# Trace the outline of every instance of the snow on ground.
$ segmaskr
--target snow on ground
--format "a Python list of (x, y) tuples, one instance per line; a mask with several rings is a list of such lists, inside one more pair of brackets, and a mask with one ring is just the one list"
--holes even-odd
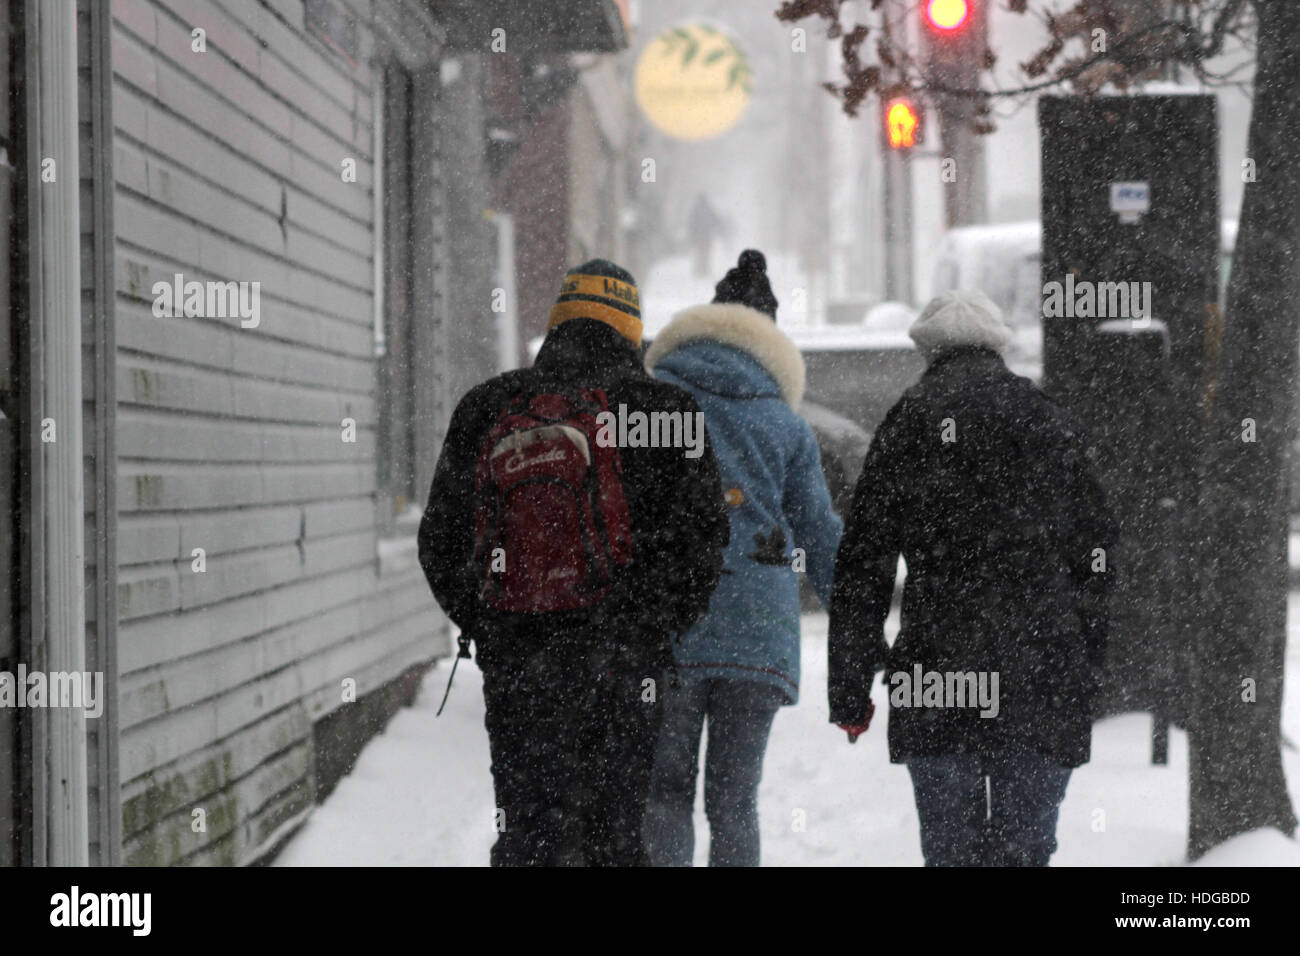
[[(364, 750), (356, 766), (286, 847), (276, 865), (486, 865), (493, 840), (493, 801), (480, 675), (475, 666), (463, 661), (443, 717), (434, 718), (451, 662), (444, 662), (427, 675), (414, 706), (400, 712)], [(910, 781), (905, 767), (887, 762), (884, 687), (876, 684), (877, 723), (854, 746), (827, 723), (825, 614), (804, 616), (803, 698), (798, 706), (783, 708), (775, 723), (760, 791), (764, 865), (828, 865), (917, 866), (922, 862)], [(1073, 773), (1061, 813), (1054, 866), (1162, 866), (1183, 864), (1188, 812), (1186, 735), (1176, 729), (1171, 736), (1169, 765), (1157, 767), (1149, 763), (1150, 717), (1132, 713), (1098, 722), (1093, 733), (1093, 761)], [(1292, 745), (1283, 758), (1295, 804), (1300, 802), (1300, 628), (1300, 591), (1290, 595), (1290, 633), (1283, 731)], [(1274, 831), (1257, 831), (1228, 842), (1201, 860), (1201, 865), (1300, 865), (1300, 844)], [(698, 793), (696, 865), (707, 863), (707, 827)]]
[[(1262, 829), (1243, 834), (1213, 849), (1192, 865), (1198, 867), (1283, 866), (1300, 866), (1300, 844), (1274, 829)], [(1294, 762), (1289, 769), (1288, 779), (1292, 782), (1296, 779)]]

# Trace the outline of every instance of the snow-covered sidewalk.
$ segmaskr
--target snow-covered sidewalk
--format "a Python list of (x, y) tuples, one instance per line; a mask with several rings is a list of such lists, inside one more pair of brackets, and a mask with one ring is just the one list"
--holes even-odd
[[(493, 840), (494, 805), (479, 671), (464, 661), (443, 717), (434, 719), (450, 665), (447, 660), (427, 675), (414, 706), (400, 712), (364, 750), (355, 768), (280, 854), (276, 865), (486, 865)], [(889, 764), (886, 745), (884, 687), (876, 685), (877, 723), (853, 746), (826, 721), (826, 615), (804, 616), (803, 698), (799, 706), (782, 709), (775, 722), (760, 792), (764, 865), (921, 865), (918, 831), (909, 778), (904, 766)], [(1058, 826), (1059, 849), (1052, 862), (1059, 866), (1163, 866), (1183, 863), (1188, 813), (1186, 736), (1174, 730), (1167, 767), (1149, 764), (1150, 717), (1131, 713), (1100, 722), (1095, 726), (1092, 762), (1073, 773)], [(1270, 831), (1244, 835), (1203, 858), (1206, 865), (1300, 865), (1300, 844)], [(1287, 692), (1283, 729), (1290, 741), (1300, 743), (1300, 591), (1291, 596)], [(1284, 757), (1294, 802), (1300, 807), (1300, 754), (1292, 748)], [(707, 826), (697, 794), (697, 866), (707, 862)]]

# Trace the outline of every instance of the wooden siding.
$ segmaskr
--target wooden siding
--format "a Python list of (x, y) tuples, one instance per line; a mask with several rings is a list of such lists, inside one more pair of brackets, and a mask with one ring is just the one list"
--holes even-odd
[[(342, 706), (341, 681), (352, 677), (361, 696), (447, 651), (447, 630), (417, 567), (380, 575), (376, 555), (376, 366), (372, 338), (372, 35), (361, 20), (361, 54), (352, 65), (304, 31), (302, 0), (113, 0), (115, 222), (117, 587), (123, 861), (140, 864), (246, 863), (309, 809), (315, 795), (312, 724)], [(261, 326), (241, 329), (238, 318), (154, 317), (152, 285), (177, 273), (192, 281), (260, 281)], [(356, 443), (341, 441), (342, 419), (356, 420)], [(194, 27), (206, 30), (206, 53), (190, 49)], [(194, 548), (206, 550), (206, 572), (192, 571)], [(343, 160), (356, 160), (357, 182), (341, 178)], [(206, 832), (193, 832), (194, 810), (205, 811)]]
[(120, 792), (117, 763), (118, 718), (116, 624), (116, 509), (114, 472), (115, 458), (115, 361), (112, 211), (116, 192), (112, 171), (111, 60), (111, 12), (93, 0), (78, 0), (79, 156), (82, 281), (83, 458), (85, 465), (85, 564), (86, 670), (103, 675), (104, 706), (99, 718), (87, 720), (87, 774), (89, 861), (94, 865), (108, 866), (120, 864)]

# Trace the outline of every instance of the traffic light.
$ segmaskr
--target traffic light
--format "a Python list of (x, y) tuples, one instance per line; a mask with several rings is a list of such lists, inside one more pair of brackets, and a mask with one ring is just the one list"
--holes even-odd
[(984, 37), (982, 0), (925, 0), (921, 7), (924, 44), (929, 82), (939, 87), (966, 88), (973, 83), (983, 53)]
[(905, 97), (897, 97), (882, 101), (882, 122), (885, 143), (890, 150), (909, 150), (922, 142), (923, 126), (923, 112), (916, 101)]
[(970, 21), (970, 9), (966, 0), (928, 0), (925, 5), (925, 17), (932, 28), (944, 31), (958, 31)]

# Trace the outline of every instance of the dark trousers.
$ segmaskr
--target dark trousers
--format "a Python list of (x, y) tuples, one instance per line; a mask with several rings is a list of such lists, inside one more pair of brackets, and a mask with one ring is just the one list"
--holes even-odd
[[(557, 644), (521, 654), (496, 648), (480, 654), (495, 794), (498, 838), (491, 851), (492, 866), (629, 866), (645, 864), (640, 832), (661, 712), (657, 699), (663, 683), (660, 674), (601, 647)], [(647, 701), (645, 680), (654, 680), (655, 700)]]
[(1059, 809), (1071, 771), (1033, 753), (990, 757), (962, 754), (908, 758), (907, 766), (912, 778), (920, 825), (922, 850), (926, 866), (1010, 866), (1045, 867), (1057, 847), (1056, 830)]
[(694, 807), (702, 730), (707, 717), (708, 735), (705, 765), (705, 808), (710, 830), (710, 866), (757, 866), (761, 860), (757, 798), (765, 751), (774, 717), (785, 697), (777, 688), (756, 681), (686, 677), (666, 695), (649, 801), (643, 829), (652, 866), (691, 866), (694, 854)]

